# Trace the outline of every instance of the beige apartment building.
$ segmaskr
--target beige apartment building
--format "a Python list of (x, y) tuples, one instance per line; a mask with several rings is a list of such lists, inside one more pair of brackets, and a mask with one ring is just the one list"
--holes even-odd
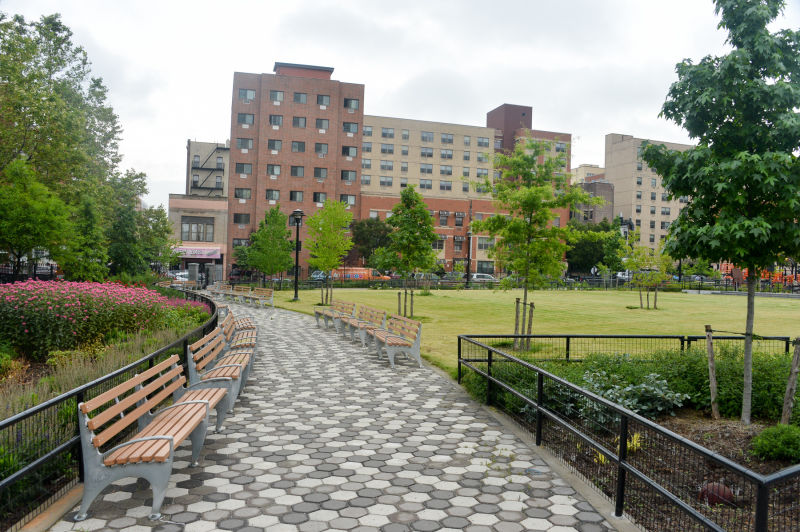
[[(669, 199), (665, 190), (660, 176), (641, 159), (641, 145), (646, 139), (620, 134), (608, 134), (605, 138), (605, 179), (614, 186), (614, 210), (616, 215), (622, 214), (624, 218), (632, 220), (640, 234), (641, 242), (655, 249), (661, 240), (665, 239), (670, 225), (676, 218), (686, 199), (681, 198)], [(691, 147), (690, 145), (650, 140), (651, 143), (663, 144), (674, 150), (683, 151)]]
[(604, 168), (597, 165), (589, 164), (582, 164), (572, 170), (571, 184), (575, 185), (587, 182), (590, 182), (602, 177), (605, 171)]
[(218, 143), (200, 142), (189, 140), (187, 144), (187, 156), (185, 194), (169, 194), (168, 216), (173, 226), (173, 237), (179, 241), (178, 251), (181, 255), (181, 269), (185, 269), (189, 263), (199, 263), (205, 269), (213, 265), (230, 263), (225, 255), (228, 219), (228, 203), (227, 192), (229, 168), (229, 143)]
[(434, 220), (435, 230), (441, 239), (435, 244), (439, 263), (446, 270), (451, 270), (454, 263), (467, 261), (467, 253), (471, 250), (471, 271), (495, 274), (494, 262), (488, 258), (487, 252), (491, 244), (488, 239), (475, 235), (467, 242), (467, 233), (471, 221), (492, 215), (494, 211), (489, 194), (478, 189), (475, 185), (491, 174), (495, 128), (388, 117), (365, 115), (362, 135), (360, 192), (361, 198), (359, 218), (369, 217), (386, 219), (403, 189), (412, 184), (423, 197)]

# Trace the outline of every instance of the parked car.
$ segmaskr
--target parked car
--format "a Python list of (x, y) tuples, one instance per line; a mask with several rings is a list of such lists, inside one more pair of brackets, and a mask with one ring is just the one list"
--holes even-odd
[(493, 276), (489, 274), (481, 273), (472, 273), (470, 279), (471, 282), (484, 283), (494, 282), (498, 282), (498, 279)]
[(462, 272), (448, 272), (442, 276), (440, 280), (454, 282), (463, 281), (466, 275)]
[(316, 270), (310, 275), (309, 279), (315, 281), (323, 281), (328, 278), (328, 274), (325, 272), (319, 270)]
[(418, 272), (413, 274), (412, 278), (419, 281), (437, 281), (441, 278), (437, 274), (431, 273), (426, 273)]

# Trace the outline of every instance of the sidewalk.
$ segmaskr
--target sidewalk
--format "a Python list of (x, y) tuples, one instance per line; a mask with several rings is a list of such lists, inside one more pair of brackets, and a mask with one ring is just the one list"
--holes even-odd
[(534, 530), (596, 532), (614, 530), (592, 506), (538, 457), (537, 453), (446, 378), (401, 356), (393, 372), (386, 359), (369, 354), (332, 331), (317, 330), (312, 317), (282, 310), (273, 311), (232, 304), (236, 317), (253, 316), (259, 325), (258, 355), (247, 386), (221, 434), (209, 434), (198, 467), (189, 467), (189, 445), (180, 446), (160, 522), (149, 521), (151, 489), (145, 480), (124, 479), (102, 493), (90, 509), (88, 520), (72, 523), (76, 507), (50, 530), (169, 530), (304, 531), (342, 530), (386, 532), (452, 530), (511, 532)]

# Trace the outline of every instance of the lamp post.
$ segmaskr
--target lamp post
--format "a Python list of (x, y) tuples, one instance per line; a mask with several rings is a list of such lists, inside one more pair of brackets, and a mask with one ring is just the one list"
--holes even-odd
[(296, 228), (295, 255), (294, 287), (294, 297), (292, 301), (299, 301), (298, 292), (299, 270), (299, 254), (300, 250), (299, 233), (300, 224), (304, 215), (303, 211), (301, 209), (297, 209), (292, 212), (292, 217), (294, 221)]
[(465, 278), (465, 288), (469, 290), (470, 284), (471, 260), (471, 238), (472, 234), (468, 231), (466, 234), (468, 244), (467, 255), (466, 280)]

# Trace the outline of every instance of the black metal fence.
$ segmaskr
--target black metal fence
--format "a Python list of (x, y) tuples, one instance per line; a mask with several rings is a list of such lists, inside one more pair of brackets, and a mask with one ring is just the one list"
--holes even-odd
[[(172, 343), (110, 374), (0, 421), (0, 530), (17, 530), (81, 481), (82, 472), (77, 407), (79, 403), (95, 397), (176, 353), (185, 358), (188, 344), (217, 327), (218, 316), (214, 302), (204, 296), (186, 291), (186, 299), (201, 300), (210, 305), (212, 316), (206, 323)], [(135, 425), (119, 437), (125, 438), (135, 429)]]
[[(484, 336), (460, 335), (458, 343), (458, 380), (471, 379), (472, 389), (485, 393), (486, 402), (499, 408), (516, 419), (535, 439), (536, 445), (543, 445), (615, 503), (615, 515), (626, 515), (647, 530), (779, 531), (800, 530), (800, 464), (765, 477), (661, 427), (657, 424), (512, 355), (513, 345), (531, 339), (533, 345), (554, 346), (558, 340), (563, 360), (567, 344), (573, 349), (571, 358), (577, 357), (576, 347), (581, 346), (580, 353), (599, 352), (608, 348), (642, 352), (660, 346), (686, 346), (690, 337), (514, 336)], [(771, 347), (783, 352), (783, 338), (765, 340), (764, 348)], [(591, 350), (580, 342), (592, 338)], [(550, 357), (558, 350), (554, 347), (546, 356)]]

